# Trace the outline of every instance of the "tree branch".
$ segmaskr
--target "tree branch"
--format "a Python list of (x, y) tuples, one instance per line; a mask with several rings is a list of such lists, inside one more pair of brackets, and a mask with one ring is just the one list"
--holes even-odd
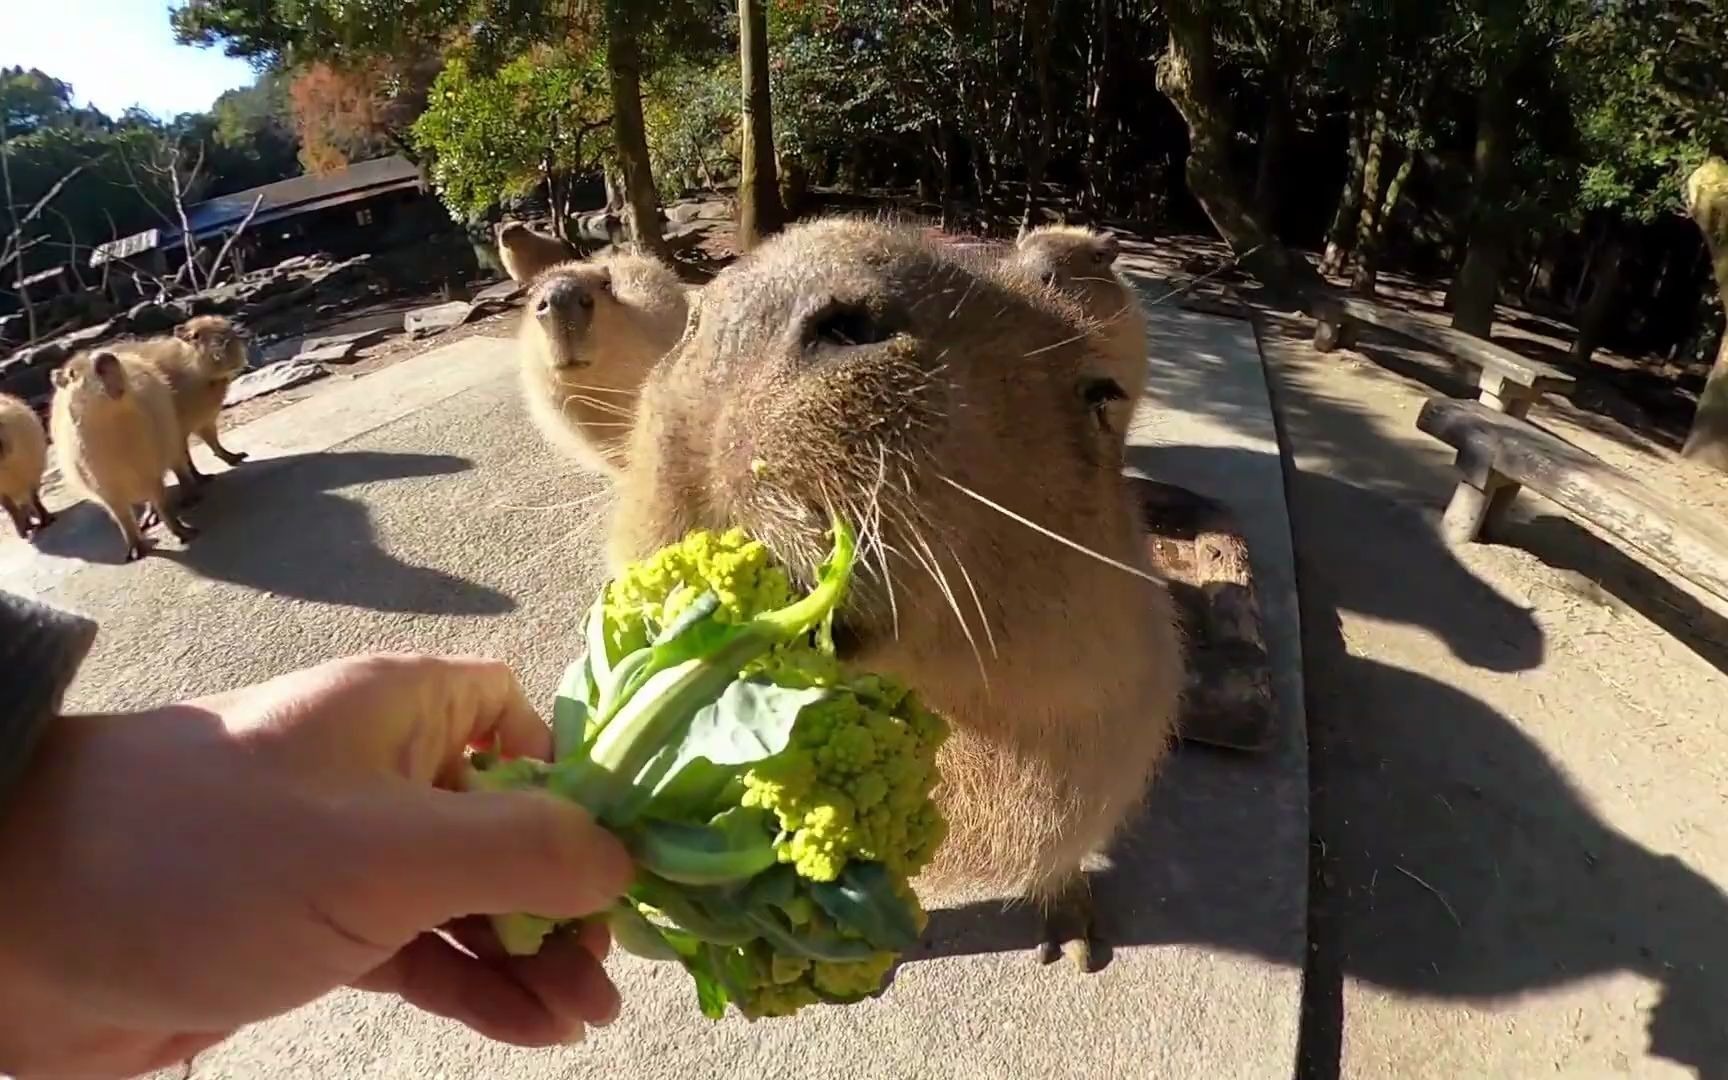
[(259, 194), (254, 200), (248, 212), (238, 227), (229, 234), (214, 260), (206, 280), (205, 289), (214, 286), (218, 274), (234, 243), (245, 231), (252, 221), (259, 209), (263, 200), (263, 195)]

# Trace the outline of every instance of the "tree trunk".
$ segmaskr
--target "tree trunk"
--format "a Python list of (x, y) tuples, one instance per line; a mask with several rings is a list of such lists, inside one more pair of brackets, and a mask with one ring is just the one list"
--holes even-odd
[(1100, 159), (1103, 153), (1103, 121), (1105, 94), (1111, 71), (1111, 17), (1114, 0), (1100, 0), (1089, 43), (1088, 69), (1090, 76), (1086, 113), (1086, 140), (1082, 163), (1083, 188), (1082, 193), (1083, 208), (1093, 217), (1101, 215), (1105, 200), (1105, 186), (1100, 177)]
[(785, 217), (780, 201), (772, 129), (768, 47), (764, 0), (738, 0), (740, 31), (739, 49), (743, 99), (741, 172), (739, 186), (738, 242), (743, 252), (756, 247), (764, 238), (779, 230)]
[(1369, 119), (1358, 217), (1352, 249), (1359, 257), (1363, 248), (1374, 241), (1382, 196), (1380, 173), (1385, 154), (1389, 125), (1388, 102), (1391, 90), (1389, 75), (1381, 84), (1376, 94), (1374, 110)]
[(670, 254), (662, 235), (657, 197), (642, 111), (640, 46), (633, 12), (634, 0), (606, 0), (607, 62), (613, 109), (613, 126), (616, 151), (622, 175), (631, 230), (638, 245), (646, 251), (666, 258)]
[(1054, 119), (1050, 83), (1050, 59), (1053, 34), (1051, 30), (1052, 7), (1056, 0), (1028, 0), (1025, 10), (1025, 36), (1030, 45), (1037, 100), (1036, 124), (1023, 141), (1026, 157), (1026, 195), (1021, 218), (1022, 232), (1034, 227), (1042, 184), (1049, 157)]
[(1403, 158), (1388, 185), (1375, 215), (1372, 227), (1366, 234), (1359, 237), (1357, 248), (1357, 261), (1351, 284), (1352, 291), (1363, 296), (1373, 296), (1377, 289), (1378, 266), (1386, 231), (1413, 170), (1417, 155), (1412, 139), (1405, 147)]
[(1281, 12), (1280, 29), (1271, 60), (1267, 92), (1267, 109), (1261, 135), (1253, 200), (1255, 207), (1270, 231), (1276, 232), (1282, 203), (1280, 196), (1285, 184), (1284, 163), (1295, 127), (1294, 100), (1296, 89), (1296, 73), (1292, 70), (1295, 47), (1293, 37), (1295, 21), (1287, 3)]
[(1600, 341), (1609, 319), (1618, 290), (1623, 262), (1624, 245), (1621, 227), (1610, 221), (1606, 239), (1592, 258), (1590, 273), (1594, 285), (1580, 317), (1578, 334), (1570, 352), (1571, 359), (1580, 364), (1588, 362)]
[(1327, 243), (1321, 264), (1321, 272), (1330, 275), (1341, 274), (1348, 260), (1354, 235), (1353, 224), (1357, 219), (1363, 191), (1369, 124), (1367, 111), (1359, 106), (1351, 115), (1346, 176), (1333, 219), (1327, 231)]
[[(1728, 316), (1728, 160), (1712, 157), (1694, 171), (1687, 181), (1686, 192), (1688, 210), (1705, 237), (1723, 310)], [(1725, 327), (1717, 356), (1700, 397), (1695, 419), (1682, 452), (1688, 459), (1728, 472), (1728, 327)]]
[(1292, 254), (1268, 231), (1243, 194), (1242, 186), (1231, 170), (1228, 155), (1231, 133), (1223, 111), (1223, 99), (1216, 85), (1212, 45), (1214, 38), (1210, 15), (1196, 0), (1172, 0), (1164, 5), (1169, 32), (1167, 47), (1157, 65), (1157, 88), (1174, 104), (1188, 128), (1191, 141), (1185, 169), (1188, 186), (1219, 233), (1237, 255), (1243, 267), (1276, 292), (1309, 292), (1324, 286), (1308, 262)]
[(1472, 205), (1467, 253), (1453, 286), (1453, 327), (1486, 338), (1490, 336), (1507, 247), (1507, 205), (1510, 195), (1513, 161), (1514, 99), (1509, 79), (1491, 72), (1478, 96), (1478, 127), (1475, 146)]

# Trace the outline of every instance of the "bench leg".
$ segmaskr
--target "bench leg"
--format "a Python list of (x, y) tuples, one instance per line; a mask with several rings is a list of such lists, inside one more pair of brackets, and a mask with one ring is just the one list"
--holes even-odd
[(1525, 419), (1536, 397), (1528, 388), (1485, 371), (1479, 379), (1479, 400), (1485, 407), (1518, 419)]
[(1495, 528), (1520, 490), (1520, 485), (1497, 473), (1490, 472), (1474, 478), (1467, 470), (1465, 476), (1456, 489), (1442, 519), (1442, 534), (1449, 543), (1460, 544), (1474, 542)]
[(1313, 342), (1314, 348), (1320, 353), (1330, 353), (1340, 348), (1348, 348), (1353, 344), (1354, 336), (1349, 322), (1324, 318), (1318, 320)]

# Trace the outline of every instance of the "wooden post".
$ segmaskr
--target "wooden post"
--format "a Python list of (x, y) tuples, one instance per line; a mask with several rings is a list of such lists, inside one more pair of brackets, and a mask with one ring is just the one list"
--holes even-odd
[(1484, 532), (1492, 531), (1517, 495), (1521, 485), (1494, 471), (1490, 460), (1470, 450), (1463, 450), (1457, 455), (1455, 463), (1461, 477), (1442, 519), (1442, 535), (1449, 543), (1462, 544), (1479, 540)]
[(1537, 395), (1533, 388), (1517, 383), (1485, 367), (1481, 372), (1478, 381), (1480, 401), (1488, 408), (1519, 419), (1526, 417)]
[(1354, 328), (1342, 304), (1335, 299), (1324, 299), (1314, 309), (1317, 322), (1313, 343), (1317, 352), (1330, 353), (1340, 348), (1348, 348), (1355, 342)]
[(1313, 343), (1316, 352), (1329, 353), (1336, 351), (1342, 343), (1342, 320), (1323, 317), (1317, 322)]

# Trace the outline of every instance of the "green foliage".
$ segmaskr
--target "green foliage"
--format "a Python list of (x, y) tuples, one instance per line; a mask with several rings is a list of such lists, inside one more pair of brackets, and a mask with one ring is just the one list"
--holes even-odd
[[(91, 275), (88, 261), (92, 247), (150, 227), (170, 224), (176, 216), (170, 182), (157, 168), (178, 153), (189, 202), (279, 180), (297, 172), (296, 141), (287, 121), (283, 84), (275, 73), (263, 72), (253, 86), (224, 93), (207, 113), (187, 113), (165, 123), (140, 110), (129, 110), (118, 119), (71, 104), (72, 87), (38, 70), (0, 69), (0, 124), (14, 202), (21, 210), (37, 203), (62, 178), (75, 173), (39, 216), (21, 230), (22, 264), (26, 273), (71, 261), (80, 275)], [(0, 219), (0, 242), (12, 233), (10, 220)], [(194, 162), (200, 163), (197, 177), (187, 176)], [(8, 267), (0, 279), (11, 280), (14, 272)]]
[(170, 21), (180, 43), (206, 46), (221, 44), (229, 55), (269, 64), (331, 58), (356, 59), (393, 53), (438, 38), (452, 27), (464, 25), (483, 9), (542, 8), (548, 5), (510, 2), (478, 3), (468, 0), (193, 0), (170, 9)]
[(26, 70), (19, 66), (0, 69), (0, 129), (7, 138), (15, 138), (47, 127), (60, 126), (72, 112), (70, 85), (37, 69)]
[(782, 153), (808, 157), (849, 150), (861, 144), (896, 141), (941, 119), (962, 100), (961, 70), (969, 44), (944, 29), (941, 16), (930, 9), (877, 0), (838, 0), (826, 4), (788, 5), (772, 9), (769, 37), (776, 138)]
[(609, 128), (610, 110), (602, 61), (594, 53), (576, 54), (564, 49), (542, 47), (525, 53), (489, 74), (460, 53), (452, 54), (433, 85), (426, 110), (410, 129), (415, 145), (433, 158), (432, 177), (442, 199), (455, 215), (478, 219), (505, 199), (526, 195), (550, 177), (558, 178), (592, 172), (611, 145)]
[[(22, 255), (27, 272), (74, 260), (83, 273), (92, 246), (162, 223), (154, 207), (171, 206), (171, 195), (162, 179), (129, 167), (158, 155), (166, 142), (161, 131), (141, 126), (119, 131), (53, 126), (7, 143), (1, 151), (7, 155), (14, 202), (26, 208), (47, 193), (59, 179), (80, 168), (40, 217), (23, 231), (25, 242), (37, 241)], [(10, 222), (0, 221), (0, 241), (10, 232)]]
[(673, 198), (692, 188), (715, 186), (736, 174), (740, 157), (740, 75), (735, 56), (709, 67), (686, 62), (654, 72), (645, 89), (644, 114), (654, 173), (663, 197)]

